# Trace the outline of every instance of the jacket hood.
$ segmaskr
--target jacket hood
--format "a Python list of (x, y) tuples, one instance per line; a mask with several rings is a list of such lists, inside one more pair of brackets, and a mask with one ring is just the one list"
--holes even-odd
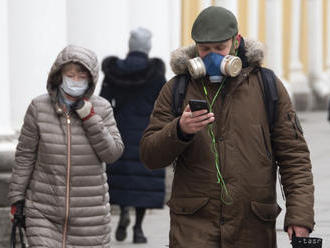
[[(196, 44), (188, 46), (179, 48), (175, 50), (171, 53), (171, 57), (170, 64), (172, 71), (176, 74), (183, 74), (188, 72), (187, 64), (188, 60), (198, 56)], [(256, 40), (248, 39), (244, 39), (244, 45), (243, 54), (239, 52), (239, 57), (244, 56), (247, 61), (247, 64), (251, 66), (256, 65), (261, 65), (262, 61), (264, 57), (264, 47), (262, 43)], [(243, 65), (244, 67), (244, 62)]]
[(73, 45), (69, 45), (63, 49), (58, 55), (50, 70), (47, 81), (47, 89), (50, 96), (53, 102), (57, 103), (57, 97), (58, 87), (61, 83), (62, 78), (60, 74), (62, 69), (64, 65), (70, 62), (74, 62), (79, 63), (86, 67), (91, 74), (92, 80), (89, 84), (89, 88), (86, 92), (84, 96), (90, 98), (93, 93), (95, 89), (96, 84), (98, 80), (99, 71), (99, 67), (96, 54), (90, 50), (85, 48)]
[(162, 60), (157, 58), (153, 58), (148, 60), (148, 66), (144, 69), (130, 72), (122, 70), (117, 64), (118, 59), (120, 58), (113, 56), (105, 58), (102, 64), (102, 70), (104, 73), (106, 78), (105, 82), (110, 85), (114, 85), (118, 87), (124, 88), (128, 88), (132, 89), (140, 87), (146, 84), (151, 81), (151, 79), (155, 78), (160, 75), (164, 75), (165, 71), (165, 66)]

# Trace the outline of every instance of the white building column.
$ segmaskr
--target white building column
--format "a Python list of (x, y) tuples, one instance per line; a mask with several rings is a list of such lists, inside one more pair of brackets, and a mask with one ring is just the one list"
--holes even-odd
[(238, 4), (237, 0), (215, 0), (215, 6), (220, 6), (225, 8), (228, 9), (233, 12), (233, 13), (237, 18), (238, 10)]
[(330, 92), (329, 86), (327, 82), (327, 77), (323, 69), (323, 35), (323, 29), (322, 0), (308, 0), (308, 59), (309, 77), (310, 83), (312, 87), (315, 91), (318, 96), (322, 98), (326, 97)]
[(5, 135), (10, 135), (15, 134), (11, 126), (11, 120), (10, 116), (11, 111), (10, 106), (10, 91), (9, 68), (8, 43), (8, 0), (0, 0), (0, 60), (0, 71), (1, 79), (0, 102), (1, 109), (0, 120), (0, 136)]
[(266, 50), (267, 48), (266, 55), (266, 60), (267, 66), (271, 68), (275, 72), (277, 76), (282, 77), (283, 73), (282, 53), (283, 49), (282, 41), (282, 0), (266, 0)]
[(15, 130), (20, 130), (26, 110), (32, 99), (39, 95), (47, 93), (46, 88), (47, 79), (50, 68), (59, 52), (63, 49), (66, 44), (66, 0), (36, 0), (32, 1), (8, 0), (9, 42), (9, 65), (11, 112), (12, 125)]
[(248, 0), (248, 37), (254, 39), (258, 40), (259, 30), (259, 0)]
[(294, 93), (301, 94), (310, 94), (310, 89), (308, 85), (308, 80), (306, 75), (304, 74), (302, 64), (300, 58), (300, 38), (301, 6), (301, 0), (292, 0), (291, 26), (290, 51), (289, 75), (289, 80), (292, 87)]
[(201, 4), (201, 10), (202, 10), (208, 7), (212, 6), (212, 0), (200, 0), (201, 2), (200, 6)]
[(327, 45), (327, 49), (326, 66), (326, 71), (328, 75), (328, 81), (330, 85), (330, 42), (329, 44), (330, 38), (330, 0), (327, 0), (326, 4), (327, 12), (327, 37), (326, 41), (328, 42)]
[(291, 86), (283, 78), (283, 55), (282, 57), (283, 49), (283, 38), (282, 21), (283, 17), (282, 10), (283, 12), (282, 5), (282, 0), (266, 0), (266, 53), (265, 51), (266, 57), (266, 65), (276, 73), (277, 77), (279, 77), (283, 84), (286, 88), (293, 102)]

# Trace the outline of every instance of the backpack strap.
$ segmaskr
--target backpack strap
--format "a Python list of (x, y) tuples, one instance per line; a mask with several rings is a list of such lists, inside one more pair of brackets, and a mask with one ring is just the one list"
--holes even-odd
[(176, 117), (181, 115), (183, 111), (182, 108), (183, 102), (186, 94), (187, 88), (190, 78), (188, 74), (180, 74), (175, 77), (175, 79), (174, 84), (172, 90), (172, 112)]
[(274, 73), (272, 70), (265, 68), (261, 67), (259, 68), (261, 75), (263, 87), (264, 102), (269, 126), (270, 133), (271, 135), (276, 121), (277, 119), (277, 111), (278, 93), (276, 83), (276, 78)]

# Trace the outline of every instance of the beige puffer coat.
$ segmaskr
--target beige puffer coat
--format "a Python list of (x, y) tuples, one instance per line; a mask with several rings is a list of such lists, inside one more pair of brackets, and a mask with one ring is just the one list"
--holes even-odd
[[(110, 210), (107, 179), (103, 162), (112, 163), (121, 156), (123, 149), (123, 144), (113, 116), (112, 108), (108, 101), (98, 96), (92, 95), (97, 81), (99, 68), (95, 53), (83, 48), (74, 46), (67, 46), (58, 56), (50, 72), (47, 84), (48, 94), (33, 99), (26, 113), (16, 153), (16, 160), (9, 186), (9, 198), (11, 205), (19, 200), (25, 199), (26, 229), (29, 247), (110, 247)], [(67, 62), (78, 62), (84, 65), (91, 73), (93, 80), (85, 96), (90, 100), (94, 107), (95, 113), (90, 119), (83, 121), (74, 113), (65, 113), (59, 103), (56, 82), (61, 69)]]

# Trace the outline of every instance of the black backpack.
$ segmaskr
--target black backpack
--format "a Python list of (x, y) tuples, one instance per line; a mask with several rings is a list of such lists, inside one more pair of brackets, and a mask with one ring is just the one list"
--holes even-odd
[[(266, 110), (270, 133), (271, 134), (275, 123), (277, 118), (276, 113), (277, 113), (278, 91), (277, 93), (276, 79), (275, 75), (273, 71), (269, 69), (261, 67), (256, 68), (260, 70), (262, 79), (263, 87), (264, 104)], [(188, 84), (190, 80), (190, 76), (187, 74), (181, 74), (176, 76), (172, 91), (172, 112), (176, 117), (182, 114), (182, 109), (183, 102), (185, 98), (186, 93)]]

